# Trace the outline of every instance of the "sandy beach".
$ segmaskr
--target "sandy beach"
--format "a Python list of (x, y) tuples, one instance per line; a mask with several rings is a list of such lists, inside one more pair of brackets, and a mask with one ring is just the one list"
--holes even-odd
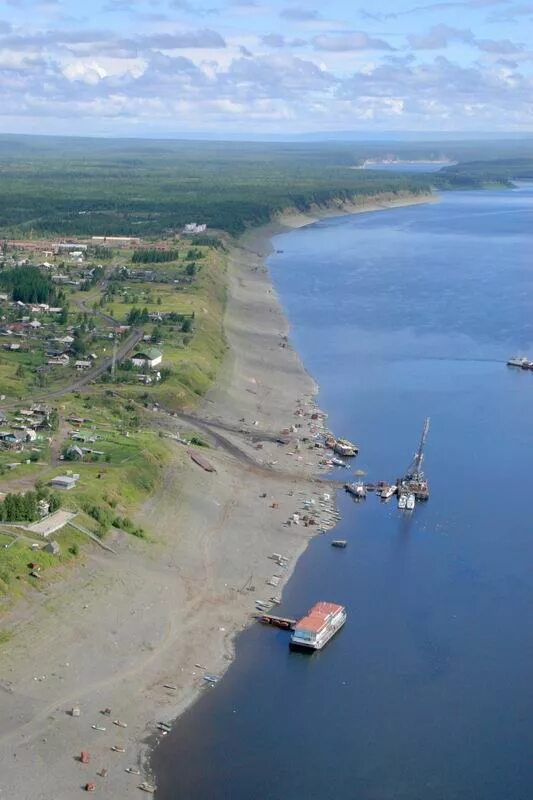
[[(312, 419), (317, 386), (288, 341), (289, 329), (264, 264), (272, 235), (332, 215), (355, 213), (414, 202), (408, 197), (395, 200), (312, 210), (307, 214), (287, 211), (269, 226), (247, 233), (230, 255), (228, 270), (228, 296), (225, 326), (229, 350), (220, 376), (204, 402), (202, 413), (211, 420), (266, 433), (259, 449), (251, 436), (225, 430), (224, 436), (247, 457), (240, 459), (219, 445), (205, 453), (217, 470), (209, 474), (192, 463), (185, 447), (176, 443), (175, 456), (159, 488), (138, 515), (138, 520), (152, 535), (148, 542), (117, 534), (109, 540), (118, 555), (95, 549), (69, 578), (47, 589), (37, 603), (30, 597), (12, 615), (15, 637), (0, 653), (0, 785), (2, 796), (31, 800), (72, 800), (89, 780), (96, 782), (98, 798), (139, 797), (138, 783), (148, 778), (149, 754), (159, 720), (173, 720), (203, 691), (217, 691), (202, 680), (205, 672), (221, 675), (232, 660), (235, 635), (251, 622), (256, 600), (279, 594), (316, 528), (334, 524), (334, 515), (323, 513), (318, 526), (286, 525), (288, 518), (312, 498), (317, 504), (328, 488), (318, 481), (322, 452), (309, 446), (280, 445), (267, 437), (298, 424), (297, 437), (313, 436), (320, 422)], [(170, 432), (179, 430), (179, 419), (160, 419)], [(281, 567), (270, 557), (275, 552), (287, 556), (287, 568)], [(82, 749), (90, 752), (90, 764), (78, 761)], [(266, 582), (279, 575), (279, 584), (274, 588)], [(141, 776), (126, 772), (128, 766), (140, 770)], [(80, 708), (80, 716), (71, 716), (72, 707)]]

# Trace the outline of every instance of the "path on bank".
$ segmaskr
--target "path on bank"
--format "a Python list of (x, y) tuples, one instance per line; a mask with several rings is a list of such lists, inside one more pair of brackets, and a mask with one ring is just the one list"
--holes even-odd
[[(31, 398), (33, 403), (43, 402), (59, 398), (70, 393), (75, 392), (93, 382), (111, 368), (113, 357), (106, 357), (98, 365), (83, 376), (73, 381), (58, 389)], [(125, 359), (127, 355), (131, 352), (141, 339), (143, 335), (143, 330), (139, 328), (135, 328), (126, 339), (120, 345), (117, 349), (115, 361), (119, 363)], [(20, 405), (25, 400), (20, 400), (0, 406), (0, 411), (4, 411), (12, 409)]]

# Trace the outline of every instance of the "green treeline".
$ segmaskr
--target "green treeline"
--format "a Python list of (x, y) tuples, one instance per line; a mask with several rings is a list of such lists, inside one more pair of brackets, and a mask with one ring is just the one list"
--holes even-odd
[[(0, 171), (2, 175), (2, 192), (0, 196), (0, 235), (24, 237), (32, 231), (34, 236), (103, 236), (122, 235), (150, 237), (180, 231), (189, 222), (207, 223), (209, 230), (221, 230), (235, 234), (249, 226), (268, 222), (274, 214), (290, 206), (303, 210), (314, 204), (325, 204), (336, 198), (345, 199), (388, 193), (428, 191), (430, 185), (426, 176), (408, 176), (353, 169), (360, 159), (356, 148), (336, 145), (254, 145), (243, 143), (167, 142), (87, 142), (79, 152), (75, 141), (54, 147), (48, 138), (41, 148), (34, 146), (28, 150), (12, 148), (0, 138)], [(149, 257), (154, 264), (161, 256), (136, 255), (136, 264)]]
[(10, 493), (6, 495), (3, 501), (0, 501), (0, 521), (5, 522), (30, 521), (34, 521), (38, 519), (40, 515), (39, 510), (39, 500), (46, 500), (49, 505), (49, 513), (59, 509), (61, 505), (60, 497), (56, 494), (50, 494), (46, 491), (29, 491), (25, 493)]
[(491, 184), (500, 184), (511, 187), (513, 180), (533, 180), (533, 158), (500, 159), (492, 161), (475, 161), (463, 163), (447, 167), (438, 173), (438, 184), (444, 188), (461, 188), (466, 187), (470, 188), (481, 187)]
[(59, 294), (56, 288), (50, 279), (41, 273), (36, 267), (30, 266), (18, 267), (0, 272), (0, 286), (8, 290), (11, 294), (13, 300), (25, 303), (45, 303), (52, 304), (59, 300)]
[(154, 249), (143, 249), (141, 250), (135, 250), (132, 256), (131, 261), (134, 263), (148, 264), (146, 263), (165, 263), (174, 261), (179, 258), (179, 254), (177, 250), (169, 250), (165, 251)]
[[(0, 196), (0, 237), (33, 236), (128, 236), (156, 237), (181, 230), (188, 222), (206, 223), (209, 230), (239, 233), (249, 226), (268, 222), (275, 213), (290, 206), (305, 211), (313, 204), (324, 205), (337, 198), (342, 200), (388, 194), (428, 192), (430, 188), (476, 188), (491, 182), (504, 183), (533, 174), (533, 140), (409, 142), (322, 142), (286, 143), (206, 142), (140, 140), (97, 140), (69, 138), (0, 136), (0, 171), (2, 175), (2, 192)], [(401, 159), (447, 159), (460, 162), (437, 173), (406, 173), (356, 168), (366, 160), (392, 157)], [(149, 257), (138, 255), (136, 264)], [(160, 256), (152, 257), (151, 263), (157, 263)]]

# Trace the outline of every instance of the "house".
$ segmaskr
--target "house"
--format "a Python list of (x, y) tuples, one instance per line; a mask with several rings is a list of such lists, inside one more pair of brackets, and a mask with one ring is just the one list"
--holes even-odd
[(54, 253), (58, 254), (62, 252), (72, 253), (75, 252), (86, 251), (88, 246), (86, 244), (82, 244), (78, 242), (60, 242), (54, 246)]
[(62, 476), (57, 476), (51, 480), (51, 485), (55, 488), (69, 490), (73, 489), (79, 479), (79, 475), (64, 475)]
[(8, 300), (8, 295), (3, 293), (0, 293), (0, 302), (7, 302)]
[(67, 457), (71, 460), (83, 460), (83, 452), (81, 448), (76, 445), (73, 445), (68, 448), (66, 453)]
[(147, 348), (147, 349), (132, 356), (131, 361), (133, 365), (140, 368), (145, 367), (152, 369), (162, 363), (162, 353), (156, 348)]
[(48, 553), (57, 556), (59, 556), (61, 552), (59, 544), (55, 541), (50, 541), (44, 546), (43, 550)]
[(23, 443), (21, 439), (13, 433), (3, 431), (5, 432), (0, 432), (0, 445), (7, 449), (11, 450), (22, 449)]
[(74, 365), (76, 369), (76, 370), (81, 371), (88, 369), (92, 366), (92, 365), (91, 361), (81, 360), (77, 360)]
[(184, 226), (183, 233), (190, 234), (196, 234), (205, 232), (207, 228), (207, 224), (199, 224), (192, 222), (194, 223), (189, 223)]
[(70, 358), (67, 354), (63, 354), (56, 357), (49, 358), (47, 362), (48, 365), (68, 366)]

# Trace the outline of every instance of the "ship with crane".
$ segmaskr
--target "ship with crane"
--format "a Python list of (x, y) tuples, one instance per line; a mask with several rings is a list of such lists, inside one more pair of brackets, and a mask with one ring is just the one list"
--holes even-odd
[(356, 502), (366, 498), (368, 492), (375, 492), (385, 503), (395, 494), (398, 499), (398, 506), (401, 510), (413, 511), (417, 501), (425, 501), (429, 499), (429, 485), (422, 468), (424, 457), (424, 452), (430, 428), (430, 417), (425, 420), (418, 448), (406, 473), (392, 484), (381, 480), (376, 484), (365, 483), (361, 480), (351, 483), (344, 484), (345, 490), (355, 498)]
[(424, 457), (424, 451), (428, 436), (430, 425), (430, 419), (428, 416), (424, 423), (421, 437), (418, 448), (408, 469), (404, 476), (400, 478), (396, 481), (397, 493), (399, 500), (405, 497), (405, 502), (401, 507), (413, 510), (414, 506), (414, 501), (425, 501), (429, 499), (429, 485), (422, 468)]

